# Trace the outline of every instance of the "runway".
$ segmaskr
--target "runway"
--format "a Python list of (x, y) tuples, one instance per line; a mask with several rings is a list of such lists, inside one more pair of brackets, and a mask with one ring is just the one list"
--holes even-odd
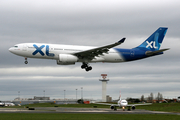
[(124, 111), (121, 109), (119, 109), (116, 111), (110, 109), (104, 108), (73, 108), (57, 107), (35, 107), (34, 110), (29, 110), (29, 108), (0, 108), (0, 113), (81, 113), (98, 114), (169, 114), (180, 115), (180, 113), (163, 112), (159, 111), (151, 111), (138, 109), (131, 111)]

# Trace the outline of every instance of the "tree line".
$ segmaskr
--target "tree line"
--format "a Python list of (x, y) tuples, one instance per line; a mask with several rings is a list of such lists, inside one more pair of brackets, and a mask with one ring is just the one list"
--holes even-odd
[(127, 98), (127, 100), (129, 103), (133, 103), (146, 102), (152, 103), (155, 102), (159, 103), (165, 101), (162, 94), (159, 92), (158, 93), (156, 97), (154, 97), (153, 93), (150, 93), (150, 94), (146, 99), (143, 94), (140, 99), (136, 98)]

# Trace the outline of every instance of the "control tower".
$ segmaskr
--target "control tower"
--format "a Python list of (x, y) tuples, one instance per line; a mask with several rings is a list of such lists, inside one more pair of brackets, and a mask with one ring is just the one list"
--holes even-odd
[(107, 74), (101, 74), (102, 78), (103, 79), (99, 79), (99, 81), (102, 81), (102, 102), (107, 102), (106, 97), (106, 85), (108, 80), (109, 82), (109, 79), (107, 79)]

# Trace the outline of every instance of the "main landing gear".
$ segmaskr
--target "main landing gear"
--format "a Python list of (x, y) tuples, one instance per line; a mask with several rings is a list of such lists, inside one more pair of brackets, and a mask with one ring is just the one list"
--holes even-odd
[(89, 64), (84, 62), (83, 63), (81, 67), (81, 68), (86, 70), (87, 71), (93, 70), (92, 69), (92, 67), (87, 65)]
[(23, 63), (28, 64), (27, 58), (25, 58), (25, 62)]

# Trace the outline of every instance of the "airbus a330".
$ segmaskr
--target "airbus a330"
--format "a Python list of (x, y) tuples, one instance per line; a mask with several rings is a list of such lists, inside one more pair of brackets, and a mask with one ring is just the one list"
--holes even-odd
[(89, 71), (93, 69), (92, 68), (89, 64), (90, 63), (100, 62), (115, 63), (131, 61), (137, 60), (145, 58), (163, 54), (163, 50), (164, 52), (170, 48), (164, 49), (160, 49), (163, 40), (168, 28), (162, 27), (160, 27), (149, 37), (140, 45), (136, 47), (131, 49), (127, 49), (115, 48), (114, 47), (119, 45), (123, 43), (125, 40), (125, 38), (123, 38), (117, 42), (112, 44), (107, 45), (100, 47), (85, 46), (69, 45), (54, 44), (38, 43), (25, 43), (17, 44), (10, 48), (9, 49), (10, 52), (16, 55), (21, 56), (25, 58), (25, 64), (28, 64), (27, 58), (51, 59), (56, 60), (57, 64), (60, 65), (72, 65), (76, 63), (77, 62), (82, 62), (81, 68), (87, 70), (85, 71)]

